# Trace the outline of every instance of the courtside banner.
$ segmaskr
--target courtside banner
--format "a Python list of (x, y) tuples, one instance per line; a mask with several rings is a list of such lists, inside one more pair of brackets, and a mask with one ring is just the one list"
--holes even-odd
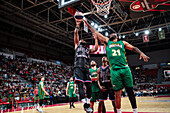
[[(91, 53), (92, 54), (106, 54), (106, 51), (104, 46), (103, 45), (99, 45), (98, 48), (99, 49), (95, 52)], [(95, 45), (89, 45), (90, 50), (91, 49), (95, 47)]]

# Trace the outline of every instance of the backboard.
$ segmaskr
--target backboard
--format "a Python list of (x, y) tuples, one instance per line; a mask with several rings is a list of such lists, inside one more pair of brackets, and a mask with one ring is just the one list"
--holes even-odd
[(59, 5), (58, 5), (60, 10), (61, 9), (62, 9), (70, 7), (75, 5), (81, 2), (83, 0), (59, 0)]

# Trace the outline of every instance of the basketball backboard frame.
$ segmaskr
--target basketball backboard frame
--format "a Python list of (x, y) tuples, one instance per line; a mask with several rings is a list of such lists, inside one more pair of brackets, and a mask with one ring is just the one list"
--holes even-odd
[(63, 9), (73, 6), (85, 0), (70, 0), (66, 2), (65, 1), (67, 0), (59, 0), (59, 3), (58, 8), (62, 10)]

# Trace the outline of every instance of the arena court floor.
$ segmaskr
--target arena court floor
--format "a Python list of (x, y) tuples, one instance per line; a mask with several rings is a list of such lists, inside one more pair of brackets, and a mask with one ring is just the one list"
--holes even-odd
[[(170, 113), (170, 96), (166, 97), (137, 97), (138, 112), (141, 113)], [(77, 108), (69, 109), (69, 104), (56, 106), (52, 107), (46, 107), (42, 109), (45, 110), (45, 113), (85, 113), (85, 111), (83, 111), (82, 103), (76, 103), (75, 106)], [(127, 97), (123, 98), (122, 99), (122, 109), (123, 113), (132, 113), (132, 109), (131, 108), (130, 103)], [(113, 113), (113, 109), (112, 108), (111, 103), (108, 99), (106, 102), (105, 100), (105, 104), (107, 111), (107, 113)], [(24, 110), (23, 113), (39, 113), (34, 109), (30, 109), (32, 110)], [(95, 113), (97, 113), (97, 108), (98, 104), (95, 104), (94, 111), (95, 109)], [(22, 111), (15, 111), (15, 113), (19, 113)]]

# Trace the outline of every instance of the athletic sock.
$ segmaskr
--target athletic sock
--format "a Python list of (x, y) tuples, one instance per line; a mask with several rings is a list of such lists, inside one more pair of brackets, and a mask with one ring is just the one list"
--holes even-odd
[(122, 113), (121, 110), (122, 109), (117, 109), (117, 113)]
[(87, 103), (86, 102), (85, 98), (81, 100), (83, 103)]
[(39, 111), (42, 111), (42, 109), (43, 108), (39, 107)]
[(135, 108), (134, 110), (133, 108), (133, 113), (137, 113), (137, 108)]
[(87, 98), (87, 104), (90, 104), (90, 99)]

